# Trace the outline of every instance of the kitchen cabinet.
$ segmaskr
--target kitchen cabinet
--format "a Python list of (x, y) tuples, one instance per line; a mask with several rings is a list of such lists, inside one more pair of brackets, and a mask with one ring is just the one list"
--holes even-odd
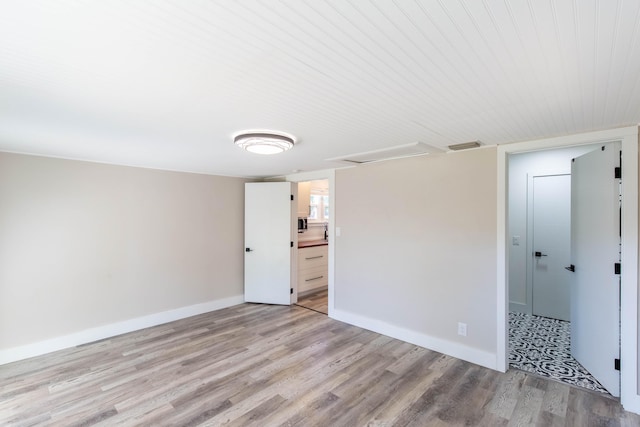
[(324, 287), (328, 286), (328, 245), (316, 246), (298, 249), (298, 294), (306, 292), (318, 290)]
[(311, 182), (298, 182), (298, 207), (297, 209), (298, 213), (298, 217), (309, 217), (310, 201)]

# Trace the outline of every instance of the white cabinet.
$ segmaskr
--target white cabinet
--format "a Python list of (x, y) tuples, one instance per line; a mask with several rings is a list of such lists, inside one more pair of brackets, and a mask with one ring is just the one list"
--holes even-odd
[(306, 292), (316, 290), (328, 286), (328, 245), (322, 245), (298, 249), (298, 293)]
[(309, 217), (310, 199), (311, 182), (298, 182), (298, 217)]

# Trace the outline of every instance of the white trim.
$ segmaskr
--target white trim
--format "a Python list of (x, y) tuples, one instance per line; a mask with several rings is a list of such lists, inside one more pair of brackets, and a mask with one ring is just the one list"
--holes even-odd
[(521, 303), (519, 302), (509, 301), (509, 312), (513, 312), (530, 314), (529, 308), (527, 304)]
[(496, 355), (490, 352), (480, 350), (461, 344), (431, 336), (387, 323), (382, 321), (337, 309), (333, 311), (332, 318), (355, 326), (369, 330), (400, 340), (410, 343), (435, 351), (485, 367), (492, 369), (496, 366)]
[(638, 265), (638, 136), (636, 127), (636, 133), (622, 138), (622, 192), (623, 196), (622, 205), (622, 227), (623, 233), (621, 241), (622, 249), (621, 265), (624, 266), (621, 271), (621, 369), (620, 373), (621, 387), (621, 403), (626, 410), (640, 414), (640, 396), (638, 389)]
[(621, 141), (623, 156), (622, 160), (623, 182), (623, 226), (622, 259), (623, 266), (621, 278), (621, 311), (622, 315), (621, 338), (621, 361), (627, 361), (621, 363), (621, 403), (626, 410), (640, 413), (640, 395), (638, 395), (638, 226), (638, 126), (621, 128), (498, 146), (498, 174), (497, 215), (498, 219), (497, 240), (497, 332), (496, 369), (503, 371), (507, 370), (507, 314), (506, 310), (508, 299), (506, 236), (507, 158), (508, 154), (604, 142)]
[[(527, 310), (526, 313), (532, 316), (533, 312), (533, 259), (532, 259), (534, 239), (534, 229), (533, 224), (534, 220), (533, 213), (533, 188), (535, 175), (528, 173), (527, 174), (526, 215), (526, 250), (525, 279), (525, 289)], [(571, 195), (570, 189), (569, 191), (569, 196)], [(509, 181), (508, 176), (506, 181)]]
[(508, 368), (507, 348), (508, 338), (507, 318), (509, 301), (508, 294), (507, 279), (508, 251), (506, 250), (507, 222), (507, 209), (506, 200), (507, 190), (506, 186), (507, 182), (507, 158), (505, 149), (498, 145), (497, 176), (497, 256), (496, 258), (497, 268), (496, 276), (497, 284), (496, 292), (497, 298), (496, 312), (497, 320), (496, 346), (497, 345), (495, 369), (501, 372), (506, 372)]
[(0, 365), (84, 344), (138, 330), (213, 311), (244, 303), (244, 295), (230, 297), (211, 301), (152, 314), (102, 326), (96, 327), (65, 335), (17, 347), (0, 350)]

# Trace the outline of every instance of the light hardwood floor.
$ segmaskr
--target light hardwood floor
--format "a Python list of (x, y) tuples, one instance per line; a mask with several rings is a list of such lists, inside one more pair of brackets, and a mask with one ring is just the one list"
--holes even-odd
[(328, 289), (324, 289), (311, 293), (307, 294), (298, 298), (297, 305), (303, 307), (319, 312), (319, 313), (328, 314)]
[(587, 391), (513, 371), (504, 374), (330, 319), (326, 316), (300, 307), (243, 304), (237, 306), (0, 367), (0, 425), (106, 425), (355, 426), (425, 426), (470, 425), (486, 426), (527, 425), (552, 426), (640, 426), (640, 417), (624, 411), (616, 401)]

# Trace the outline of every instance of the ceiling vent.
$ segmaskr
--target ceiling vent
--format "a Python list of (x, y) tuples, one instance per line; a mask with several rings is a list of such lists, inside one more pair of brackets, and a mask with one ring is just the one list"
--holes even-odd
[(455, 151), (477, 148), (481, 146), (482, 145), (480, 141), (471, 141), (473, 142), (469, 142), (458, 144), (448, 146), (449, 149)]
[(428, 154), (440, 153), (445, 151), (421, 142), (415, 142), (409, 144), (403, 145), (377, 150), (326, 159), (327, 161), (347, 163), (348, 164), (361, 164), (416, 156)]

